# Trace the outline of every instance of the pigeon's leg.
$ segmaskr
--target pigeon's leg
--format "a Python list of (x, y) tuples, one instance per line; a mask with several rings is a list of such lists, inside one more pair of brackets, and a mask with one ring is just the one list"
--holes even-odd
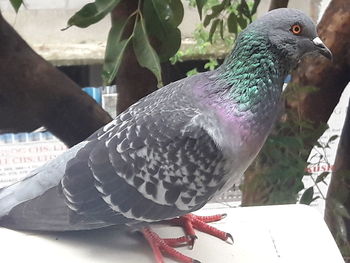
[(228, 241), (230, 240), (233, 244), (233, 239), (231, 234), (227, 233), (209, 225), (208, 223), (219, 221), (226, 217), (226, 214), (220, 214), (209, 216), (199, 216), (192, 214), (188, 214), (186, 215), (166, 221), (174, 225), (183, 226), (185, 233), (185, 237), (188, 237), (189, 241), (189, 245), (193, 248), (194, 242), (197, 237), (195, 233), (195, 229), (208, 234), (216, 237), (224, 241)]
[(196, 260), (184, 255), (173, 248), (180, 246), (188, 244), (189, 241), (187, 237), (185, 236), (178, 238), (174, 238), (164, 239), (160, 237), (148, 227), (144, 227), (141, 231), (151, 247), (157, 263), (164, 263), (163, 254), (165, 254), (182, 263), (200, 263), (200, 261)]

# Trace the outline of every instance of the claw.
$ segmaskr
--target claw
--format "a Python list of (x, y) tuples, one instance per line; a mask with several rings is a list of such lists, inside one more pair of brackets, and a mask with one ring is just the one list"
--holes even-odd
[(175, 238), (171, 239), (164, 239), (160, 237), (148, 227), (144, 227), (141, 231), (151, 247), (157, 263), (164, 263), (163, 254), (166, 254), (179, 262), (184, 263), (200, 263), (200, 261), (191, 258), (181, 253), (173, 248), (173, 246), (178, 246), (188, 241), (186, 237)]
[(189, 240), (188, 244), (190, 249), (192, 250), (194, 247), (195, 240), (199, 238), (195, 235), (188, 235), (186, 236), (190, 239)]
[(226, 233), (227, 237), (227, 238), (226, 242), (230, 244), (234, 244), (234, 240), (231, 234), (230, 233)]
[(227, 213), (223, 213), (222, 215), (221, 213), (221, 219), (223, 219), (227, 217)]
[(161, 238), (155, 233), (146, 227), (141, 231), (149, 243), (152, 249), (156, 259), (156, 263), (164, 263), (163, 254), (166, 254), (180, 262), (185, 263), (202, 263), (199, 261), (186, 256), (174, 249), (174, 247), (180, 247), (178, 246), (188, 245), (190, 249), (193, 249), (195, 242), (198, 238), (195, 233), (195, 229), (208, 234), (216, 237), (233, 245), (234, 241), (232, 235), (223, 231), (219, 230), (214, 227), (207, 224), (207, 223), (219, 221), (227, 216), (227, 214), (219, 214), (211, 216), (199, 216), (192, 214), (188, 214), (183, 216), (165, 221), (171, 224), (181, 226), (184, 228), (185, 234), (184, 236), (177, 238), (169, 238), (165, 239)]
[(193, 214), (189, 214), (176, 218), (167, 221), (175, 225), (182, 226), (184, 230), (186, 236), (189, 240), (188, 244), (191, 249), (193, 249), (196, 237), (195, 233), (195, 229), (208, 234), (216, 237), (222, 240), (232, 244), (234, 243), (232, 236), (228, 233), (219, 230), (214, 227), (207, 224), (207, 223), (220, 221), (228, 215), (226, 213), (220, 214), (209, 216), (198, 216)]

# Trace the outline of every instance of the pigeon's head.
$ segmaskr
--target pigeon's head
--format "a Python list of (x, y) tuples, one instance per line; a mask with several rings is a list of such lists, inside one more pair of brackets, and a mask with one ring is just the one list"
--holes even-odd
[(332, 54), (322, 41), (318, 36), (316, 31), (316, 27), (312, 20), (300, 10), (287, 8), (281, 8), (269, 12), (265, 15), (251, 24), (247, 29), (247, 31), (253, 30), (259, 34), (262, 34), (268, 38), (268, 40), (279, 54), (281, 56), (288, 58), (292, 65), (294, 65), (299, 61), (301, 57), (308, 53), (317, 52), (330, 59), (332, 59)]

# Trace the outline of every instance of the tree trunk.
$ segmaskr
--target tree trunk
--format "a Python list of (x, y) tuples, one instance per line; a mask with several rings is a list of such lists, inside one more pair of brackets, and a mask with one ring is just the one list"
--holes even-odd
[(333, 60), (332, 62), (321, 56), (310, 56), (305, 58), (297, 69), (293, 74), (293, 84), (300, 86), (310, 86), (317, 87), (318, 91), (306, 94), (298, 101), (288, 101), (289, 106), (296, 109), (301, 115), (303, 119), (308, 119), (314, 121), (316, 125), (327, 122), (343, 91), (350, 79), (349, 68), (349, 57), (348, 48), (350, 44), (350, 6), (347, 0), (332, 0), (318, 26), (318, 32), (320, 37), (330, 49), (333, 54)]
[[(152, 72), (138, 64), (136, 57), (133, 51), (132, 45), (129, 45), (124, 55), (116, 80), (116, 84), (118, 93), (117, 110), (118, 114), (122, 112), (143, 97), (151, 93), (157, 89), (157, 81)], [(122, 1), (112, 12), (112, 21), (117, 17), (124, 17), (126, 18), (137, 9), (138, 1), (132, 0)], [(130, 22), (126, 29), (125, 34), (130, 36), (134, 21), (130, 21)]]
[(29, 132), (41, 126), (45, 127), (65, 143), (66, 145), (71, 146), (83, 140), (96, 130), (111, 120), (111, 118), (95, 101), (79, 88), (75, 83), (32, 50), (27, 44), (3, 18), (0, 13), (0, 37), (1, 41), (0, 48), (0, 132)]
[[(325, 68), (323, 72), (329, 71), (328, 76), (320, 79), (320, 82), (325, 86), (323, 96), (314, 96), (304, 100), (304, 104), (311, 100), (315, 100), (315, 110), (305, 106), (304, 115), (317, 115), (316, 120), (324, 120), (323, 115), (328, 115), (330, 110), (328, 103), (334, 106), (344, 88), (350, 82), (350, 53), (348, 52), (350, 43), (350, 6), (347, 0), (333, 0), (327, 10), (321, 23), (330, 20), (330, 28), (324, 30), (327, 35), (327, 41), (331, 45), (331, 49), (335, 57), (333, 67), (330, 69)], [(325, 214), (325, 219), (344, 256), (350, 257), (350, 166), (350, 100), (349, 103), (346, 118), (339, 144), (330, 185), (327, 194)], [(325, 104), (323, 109), (317, 103)], [(318, 109), (322, 113), (317, 113)]]
[(286, 8), (288, 5), (289, 0), (271, 0), (271, 1), (270, 5), (269, 10), (271, 10), (279, 8)]
[(331, 181), (328, 191), (325, 214), (325, 219), (333, 235), (342, 251), (344, 256), (346, 255), (350, 257), (350, 204), (350, 99), (349, 101), (346, 119), (344, 125), (338, 148)]

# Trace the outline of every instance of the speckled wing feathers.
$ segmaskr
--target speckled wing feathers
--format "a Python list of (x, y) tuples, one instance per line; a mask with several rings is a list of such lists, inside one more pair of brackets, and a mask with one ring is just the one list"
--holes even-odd
[(156, 221), (174, 217), (197, 209), (204, 205), (222, 185), (222, 177), (225, 173), (224, 169), (225, 163), (224, 157), (211, 138), (204, 129), (191, 123), (191, 119), (199, 113), (190, 107), (189, 98), (185, 96), (179, 97), (179, 89), (175, 98), (173, 93), (176, 87), (155, 96), (150, 96), (138, 103), (122, 114), (113, 122), (102, 129), (90, 138), (90, 142), (68, 163), (65, 176), (62, 182), (62, 191), (71, 210), (79, 215), (112, 223), (133, 223), (141, 221)]

